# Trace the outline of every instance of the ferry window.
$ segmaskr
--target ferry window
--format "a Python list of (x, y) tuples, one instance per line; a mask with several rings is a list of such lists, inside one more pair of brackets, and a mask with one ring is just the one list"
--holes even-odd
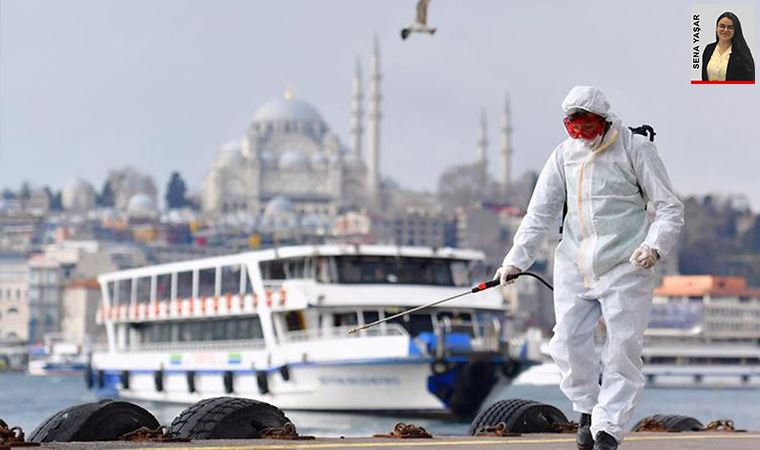
[(266, 280), (273, 280), (286, 279), (285, 274), (284, 261), (262, 261), (260, 264), (262, 274), (262, 278)]
[(215, 296), (215, 274), (216, 270), (213, 268), (209, 269), (205, 269), (199, 270), (198, 274), (199, 278), (198, 291), (198, 297), (211, 297)]
[(118, 281), (118, 300), (120, 304), (127, 304), (131, 303), (131, 293), (132, 279), (123, 279)]
[(193, 322), (183, 322), (179, 324), (179, 333), (178, 340), (182, 342), (193, 341)]
[(295, 259), (295, 258), (284, 261), (284, 271), (286, 279), (299, 279), (305, 277), (305, 260), (301, 258)]
[(183, 272), (177, 273), (177, 283), (176, 288), (177, 292), (176, 297), (180, 299), (183, 299), (192, 297), (193, 279), (193, 273), (189, 271), (187, 272)]
[(114, 303), (116, 300), (114, 296), (115, 292), (114, 288), (115, 286), (115, 282), (107, 282), (106, 285), (109, 300), (110, 300), (111, 304), (116, 304)]
[(225, 340), (225, 336), (226, 326), (223, 320), (217, 320), (213, 321), (209, 324), (212, 331), (212, 340)]
[(151, 277), (142, 277), (135, 280), (136, 286), (136, 303), (149, 303), (151, 299)]
[(451, 261), (451, 273), (453, 284), (456, 286), (468, 286), (470, 283), (468, 265), (467, 261)]
[(234, 265), (232, 266), (223, 266), (221, 269), (221, 294), (224, 295), (228, 294), (236, 295), (240, 293), (241, 275), (241, 265)]
[(222, 322), (225, 328), (224, 334), (226, 340), (235, 340), (239, 339), (238, 334), (238, 320), (226, 320)]
[[(416, 336), (422, 332), (432, 332), (433, 330), (432, 317), (428, 314), (410, 314), (389, 322), (392, 323), (396, 323), (402, 325), (411, 336)], [(389, 317), (395, 313), (391, 311), (385, 311), (385, 317)]]
[(199, 332), (196, 340), (208, 341), (213, 339), (213, 328), (212, 324), (208, 321), (200, 321), (199, 324)]
[(358, 325), (358, 317), (356, 312), (347, 312), (345, 313), (337, 313), (333, 314), (333, 323), (334, 327), (351, 326)]
[(330, 264), (333, 260), (330, 258), (319, 257), (314, 259), (313, 263), (314, 267), (315, 275), (317, 282), (324, 283), (329, 283), (333, 277), (330, 276), (331, 272), (330, 268)]
[(156, 297), (157, 301), (166, 300), (171, 298), (171, 274), (162, 274), (157, 276), (156, 281)]
[(302, 311), (289, 311), (284, 316), (284, 320), (287, 332), (294, 331), (303, 330), (306, 328), (303, 313)]
[[(437, 316), (439, 321), (444, 321), (444, 318), (448, 318), (451, 327), (450, 331), (460, 333), (466, 333), (470, 335), (474, 335), (474, 331), (472, 321), (472, 316), (469, 312), (448, 311), (440, 312)], [(492, 316), (489, 314), (478, 315), (481, 334), (482, 336), (484, 333), (484, 327), (490, 327), (492, 326), (490, 322)]]
[(449, 260), (430, 258), (401, 258), (381, 256), (359, 256), (348, 255), (336, 257), (339, 283), (385, 283), (408, 284), (422, 284), (450, 286), (454, 285), (452, 278)]
[(242, 287), (244, 295), (245, 294), (252, 294), (253, 292), (253, 288), (251, 279), (247, 269), (245, 268), (244, 267), (243, 283), (243, 287)]
[(259, 317), (242, 318), (238, 330), (240, 339), (263, 339), (263, 333)]
[(379, 312), (377, 311), (364, 311), (362, 312), (364, 324), (366, 324), (379, 320)]

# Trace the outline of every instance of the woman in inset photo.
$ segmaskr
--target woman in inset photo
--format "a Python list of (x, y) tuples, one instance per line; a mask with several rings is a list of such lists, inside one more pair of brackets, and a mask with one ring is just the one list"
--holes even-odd
[(716, 42), (707, 45), (704, 51), (702, 61), (702, 81), (755, 81), (754, 62), (749, 48), (744, 37), (739, 19), (736, 15), (730, 12), (725, 12), (719, 16), (716, 25)]

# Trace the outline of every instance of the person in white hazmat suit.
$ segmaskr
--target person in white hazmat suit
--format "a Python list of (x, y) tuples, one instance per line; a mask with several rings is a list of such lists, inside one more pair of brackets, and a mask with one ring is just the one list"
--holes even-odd
[[(561, 372), (561, 389), (581, 416), (577, 440), (578, 449), (616, 449), (623, 436), (623, 426), (630, 418), (646, 382), (641, 372), (643, 335), (648, 323), (655, 280), (652, 266), (674, 248), (683, 222), (683, 205), (678, 199), (654, 144), (645, 137), (631, 132), (610, 111), (610, 105), (601, 91), (593, 87), (577, 86), (572, 89), (562, 103), (565, 124), (569, 137), (552, 152), (539, 177), (526, 213), (514, 237), (513, 245), (496, 274), (503, 284), (511, 283), (510, 275), (526, 270), (533, 264), (537, 251), (548, 231), (558, 226), (566, 205), (562, 238), (555, 251), (554, 296), (556, 323), (549, 351)], [(601, 316), (606, 324), (607, 338), (599, 359), (595, 350), (593, 331)], [(648, 200), (653, 207), (654, 219), (648, 217), (646, 207)]]

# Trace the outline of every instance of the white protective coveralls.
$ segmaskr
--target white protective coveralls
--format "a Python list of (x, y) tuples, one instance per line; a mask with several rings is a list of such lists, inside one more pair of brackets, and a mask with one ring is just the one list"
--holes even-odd
[[(652, 142), (622, 126), (609, 111), (610, 106), (602, 92), (592, 87), (574, 87), (561, 104), (565, 114), (574, 109), (582, 109), (603, 116), (611, 125), (599, 143), (591, 149), (580, 141), (568, 138), (553, 151), (541, 173), (525, 215), (503, 264), (526, 270), (533, 264), (538, 248), (549, 230), (557, 226), (566, 201), (568, 210), (564, 220), (562, 239), (555, 251), (554, 292), (556, 323), (550, 345), (550, 352), (561, 372), (561, 389), (572, 403), (575, 411), (592, 414), (592, 437), (604, 430), (620, 442), (623, 436), (623, 427), (630, 418), (645, 384), (645, 379), (641, 372), (643, 335), (648, 323), (655, 280), (653, 271), (632, 265), (628, 258), (643, 243), (656, 250), (663, 257), (673, 249), (683, 223), (683, 205), (677, 198), (662, 162)], [(604, 318), (608, 337), (601, 354), (602, 383), (599, 387), (600, 362), (595, 351), (593, 331), (600, 317)], [(647, 199), (654, 208), (654, 219), (650, 221), (645, 210)]]

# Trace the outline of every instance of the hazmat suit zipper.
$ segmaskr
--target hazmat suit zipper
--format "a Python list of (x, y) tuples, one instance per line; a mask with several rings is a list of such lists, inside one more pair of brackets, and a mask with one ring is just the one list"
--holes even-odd
[[(584, 182), (587, 165), (611, 145), (615, 142), (618, 136), (618, 131), (614, 128), (608, 140), (603, 140), (598, 149), (592, 150), (590, 155), (583, 162), (579, 170), (579, 175), (577, 185), (577, 206), (581, 241), (578, 250), (576, 263), (584, 281), (584, 286), (590, 287), (591, 281), (596, 278), (593, 266), (593, 260), (586, 262), (589, 243), (590, 239), (596, 235), (593, 229), (593, 219), (589, 213), (588, 222), (584, 217)], [(590, 194), (592, 186), (589, 185), (588, 189)], [(588, 265), (588, 270), (585, 269)]]

